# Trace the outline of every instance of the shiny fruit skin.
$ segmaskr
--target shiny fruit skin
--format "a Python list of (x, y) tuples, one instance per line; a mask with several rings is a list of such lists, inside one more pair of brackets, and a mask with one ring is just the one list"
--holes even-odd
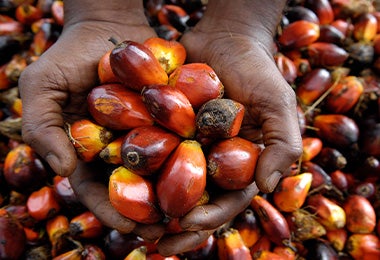
[(379, 259), (380, 257), (380, 240), (376, 235), (372, 234), (352, 234), (348, 237), (346, 245), (346, 250), (354, 260), (366, 260)]
[(169, 40), (157, 37), (153, 37), (148, 39), (143, 43), (153, 54), (159, 62), (167, 74), (169, 75), (176, 69), (180, 66), (183, 65), (186, 59), (186, 50), (184, 47), (179, 41)]
[(199, 107), (209, 100), (216, 98), (221, 98), (224, 93), (224, 87), (216, 73), (211, 67), (204, 63), (188, 63), (179, 67), (174, 71), (170, 74), (168, 84), (172, 86), (181, 90), (187, 97), (195, 110), (199, 109)]
[(294, 82), (297, 77), (297, 72), (298, 74), (297, 68), (295, 64), (292, 59), (289, 58), (283, 54), (279, 52), (275, 54), (274, 57), (276, 64), (277, 67), (280, 71), (285, 80), (290, 84), (294, 83)]
[(111, 50), (108, 50), (100, 59), (98, 65), (98, 76), (100, 84), (111, 83), (115, 83), (119, 82), (117, 78), (114, 74), (111, 67), (109, 58), (110, 56)]
[(305, 6), (313, 11), (317, 16), (320, 24), (322, 25), (329, 24), (333, 21), (335, 17), (330, 1), (326, 0), (308, 0), (305, 2)]
[(93, 213), (89, 211), (86, 211), (82, 213), (73, 217), (70, 221), (69, 227), (70, 231), (70, 235), (77, 238), (82, 238), (89, 239), (100, 238), (103, 233), (104, 229), (103, 225), (100, 221)]
[(123, 164), (126, 168), (130, 169), (135, 173), (141, 175), (150, 175), (156, 172), (163, 164), (167, 158), (178, 145), (181, 141), (179, 136), (158, 126), (143, 126), (132, 129), (124, 138), (121, 147), (121, 155)]
[(377, 34), (378, 22), (374, 14), (370, 13), (365, 13), (360, 15), (354, 23), (353, 26), (354, 26), (353, 31), (353, 37), (358, 41), (360, 41), (371, 42)]
[(0, 209), (0, 258), (3, 259), (15, 260), (20, 259), (26, 247), (26, 237), (21, 223), (9, 213), (4, 209)]
[(285, 27), (282, 33), (278, 39), (280, 46), (286, 49), (297, 49), (308, 45), (314, 42), (319, 38), (320, 32), (319, 25), (313, 22), (303, 20), (299, 20), (291, 23)]
[(168, 80), (168, 76), (167, 74), (159, 62), (153, 54), (147, 47), (140, 43), (126, 40), (121, 43), (117, 44), (111, 52), (110, 57), (110, 64), (113, 72), (120, 82), (131, 88), (140, 92), (143, 88), (145, 86), (153, 84), (167, 84)]
[(183, 140), (177, 147), (167, 160), (161, 171), (157, 181), (156, 188), (159, 204), (164, 213), (168, 216), (174, 218), (183, 216), (193, 208), (198, 202), (204, 193), (206, 185), (207, 165), (205, 156), (199, 143), (193, 140)]
[(211, 146), (207, 156), (207, 171), (208, 175), (213, 182), (220, 187), (227, 190), (232, 190), (243, 189), (253, 182), (256, 165), (261, 151), (260, 146), (250, 141), (236, 136), (231, 138), (219, 141)]
[(45, 220), (57, 214), (61, 210), (61, 206), (58, 201), (55, 192), (53, 188), (49, 186), (45, 186), (31, 193), (28, 197), (27, 202), (27, 206), (29, 214), (35, 219), (40, 221)]
[(92, 89), (87, 98), (88, 108), (89, 112), (96, 122), (102, 126), (115, 130), (126, 130), (145, 125), (152, 125), (154, 121), (143, 103), (141, 95), (131, 90), (120, 84), (103, 84)]
[(248, 260), (253, 259), (248, 248), (244, 243), (243, 239), (241, 237), (239, 232), (236, 229), (230, 228), (224, 231), (217, 239), (218, 252), (218, 256), (220, 260), (238, 260), (243, 259)]
[(337, 45), (332, 43), (322, 42), (315, 42), (307, 46), (307, 53), (308, 59), (312, 66), (327, 67), (342, 66), (349, 56), (349, 53), (343, 48)]
[(126, 217), (140, 223), (149, 224), (157, 223), (162, 217), (162, 216), (157, 205), (157, 198), (154, 192), (154, 188), (152, 182), (134, 173), (122, 166), (120, 166), (112, 172), (109, 181), (109, 195), (110, 201), (114, 208)]
[(369, 200), (364, 197), (360, 195), (350, 195), (345, 201), (343, 205), (343, 210), (344, 208), (347, 218), (346, 227), (350, 232), (355, 233), (370, 233), (374, 231), (376, 226), (376, 214), (374, 209), (372, 205)]
[(198, 111), (196, 117), (196, 127), (199, 132), (203, 137), (218, 138), (229, 138), (237, 136), (240, 130), (244, 115), (245, 111), (245, 107), (240, 103), (231, 99), (223, 98), (210, 100), (202, 105)]
[(192, 138), (195, 134), (196, 129), (195, 120), (196, 115), (190, 102), (183, 92), (178, 89), (168, 85), (150, 85), (142, 90), (143, 101), (151, 115), (157, 123), (185, 138)]
[(311, 160), (319, 154), (322, 149), (323, 145), (322, 141), (320, 138), (316, 137), (308, 137), (304, 136), (302, 139), (303, 148), (302, 161), (309, 161)]
[(123, 163), (121, 155), (121, 146), (125, 136), (121, 136), (112, 141), (99, 153), (99, 157), (105, 162), (109, 164), (122, 165)]
[(237, 230), (240, 234), (243, 240), (245, 245), (250, 248), (252, 246), (258, 241), (262, 234), (262, 231), (260, 226), (259, 221), (252, 209), (248, 208), (247, 207), (244, 211), (239, 213), (234, 219), (232, 227)]

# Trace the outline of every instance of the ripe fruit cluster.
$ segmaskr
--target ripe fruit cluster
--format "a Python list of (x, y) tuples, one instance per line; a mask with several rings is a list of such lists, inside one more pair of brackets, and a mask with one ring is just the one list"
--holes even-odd
[(196, 206), (206, 202), (210, 192), (209, 186), (223, 190), (243, 189), (253, 182), (256, 163), (261, 150), (259, 145), (238, 136), (245, 110), (243, 105), (233, 100), (223, 97), (224, 87), (213, 69), (205, 63), (186, 63), (186, 49), (177, 41), (171, 41), (160, 38), (151, 38), (142, 43), (127, 41), (117, 43), (113, 49), (104, 54), (98, 66), (100, 84), (92, 89), (88, 96), (88, 109), (92, 118), (77, 121), (67, 126), (68, 134), (81, 159), (88, 162), (101, 158), (107, 163), (115, 164), (115, 168), (109, 179), (109, 194), (112, 205), (123, 215), (140, 223), (150, 224), (165, 220), (178, 218), (183, 216)]

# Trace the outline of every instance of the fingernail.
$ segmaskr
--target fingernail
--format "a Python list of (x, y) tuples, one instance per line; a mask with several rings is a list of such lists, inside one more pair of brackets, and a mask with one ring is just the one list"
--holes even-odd
[(282, 176), (281, 172), (277, 171), (274, 171), (269, 177), (267, 181), (268, 192), (272, 192), (276, 187), (279, 181)]

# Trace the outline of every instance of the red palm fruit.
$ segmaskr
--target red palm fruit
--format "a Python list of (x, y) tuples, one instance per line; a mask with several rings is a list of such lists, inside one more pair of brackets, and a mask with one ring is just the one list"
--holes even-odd
[(253, 182), (256, 166), (261, 150), (260, 146), (248, 140), (237, 136), (227, 139), (221, 140), (211, 146), (207, 156), (207, 171), (208, 175), (213, 182), (220, 187), (227, 190), (232, 190), (243, 189)]
[(207, 259), (211, 259), (215, 256), (217, 249), (217, 238), (212, 234), (203, 242), (201, 244), (197, 246), (193, 249), (189, 251), (183, 253), (180, 255), (186, 258), (184, 259), (195, 260)]
[(313, 161), (315, 162), (327, 171), (330, 172), (337, 170), (343, 169), (347, 164), (347, 160), (345, 156), (337, 149), (332, 147), (328, 147), (327, 146), (323, 147), (319, 154), (315, 157)]
[(58, 255), (64, 252), (67, 248), (69, 243), (67, 239), (67, 235), (69, 234), (69, 221), (66, 215), (59, 214), (50, 219), (47, 220), (45, 228), (51, 245), (51, 253), (53, 257)]
[(97, 69), (98, 75), (99, 80), (100, 84), (113, 83), (115, 83), (119, 82), (119, 81), (113, 72), (110, 63), (110, 56), (111, 50), (109, 50), (100, 58)]
[(150, 85), (142, 90), (143, 101), (151, 115), (157, 123), (166, 128), (185, 138), (192, 138), (195, 134), (196, 129), (195, 122), (195, 118), (196, 116), (193, 108), (189, 100), (183, 92), (176, 88), (166, 85)]
[(322, 42), (315, 42), (308, 45), (306, 50), (308, 59), (312, 66), (332, 67), (336, 66), (340, 66), (349, 58), (349, 53), (343, 48), (337, 45), (332, 43)]
[(344, 201), (343, 208), (347, 217), (346, 227), (350, 232), (355, 233), (370, 233), (375, 230), (376, 224), (376, 214), (374, 209), (372, 205), (369, 200), (362, 196), (358, 195), (351, 195)]
[(100, 221), (93, 213), (89, 211), (86, 211), (82, 213), (73, 217), (70, 221), (69, 225), (70, 235), (76, 238), (86, 238), (84, 239), (91, 238), (98, 238), (102, 235), (104, 230), (104, 226)]
[(306, 129), (307, 121), (305, 112), (303, 110), (300, 105), (297, 105), (296, 110), (297, 108), (297, 116), (299, 127), (299, 129), (302, 135), (306, 132)]
[(156, 223), (163, 218), (157, 204), (157, 199), (152, 182), (149, 180), (145, 179), (122, 166), (120, 166), (113, 171), (109, 180), (109, 195), (110, 201), (114, 208), (126, 217), (138, 222), (146, 224), (151, 224)]
[(312, 183), (312, 174), (307, 172), (292, 176), (283, 177), (280, 181), (273, 193), (273, 202), (276, 207), (281, 211), (287, 212), (291, 212), (297, 209), (301, 208), (305, 201)]
[(166, 159), (179, 144), (181, 140), (179, 136), (158, 126), (144, 126), (135, 128), (128, 133), (124, 138), (121, 145), (121, 156), (123, 164), (126, 168), (130, 169), (135, 173), (141, 175), (150, 175), (156, 172), (163, 164)]
[(144, 246), (141, 246), (134, 249), (130, 252), (128, 254), (124, 259), (125, 260), (146, 260), (147, 250), (148, 249)]
[(68, 125), (66, 130), (69, 137), (78, 155), (83, 161), (88, 162), (94, 160), (103, 149), (111, 142), (113, 135), (111, 131), (102, 126), (95, 123), (88, 119), (82, 119), (74, 122)]
[(223, 260), (229, 260), (248, 259), (246, 260), (253, 259), (248, 248), (244, 243), (243, 238), (242, 240), (240, 233), (236, 229), (230, 228), (223, 231), (222, 232), (217, 239), (218, 259)]
[(217, 98), (221, 98), (224, 93), (224, 87), (220, 80), (213, 69), (205, 63), (188, 63), (178, 67), (178, 68), (170, 74), (168, 84), (181, 90), (187, 97), (195, 110), (199, 109), (203, 104), (212, 99)]
[(198, 112), (196, 116), (196, 125), (197, 129), (204, 137), (219, 138), (229, 138), (237, 136), (240, 130), (244, 115), (245, 111), (245, 107), (240, 103), (231, 99), (223, 98), (218, 99), (213, 99), (209, 101), (202, 105)]
[(204, 193), (206, 184), (206, 176), (207, 172), (206, 167), (206, 159), (199, 143), (193, 140), (185, 140), (180, 143), (167, 160), (161, 171), (156, 184), (156, 190), (160, 207), (167, 216), (174, 218), (183, 216), (193, 208), (198, 202)]
[(306, 251), (304, 257), (305, 255), (305, 259), (324, 259), (335, 260), (339, 260), (339, 256), (338, 254), (327, 240), (323, 238), (318, 238), (316, 239), (308, 240), (303, 243), (305, 247)]
[(45, 232), (43, 228), (37, 227), (37, 224), (36, 227), (29, 227), (23, 226), (27, 242), (30, 245), (35, 245), (43, 243), (46, 241), (45, 238)]
[(37, 58), (54, 44), (57, 39), (58, 36), (55, 30), (53, 22), (51, 20), (47, 20), (43, 19), (42, 23), (43, 24), (38, 27), (38, 31), (35, 32), (33, 36), (33, 40), (30, 46), (31, 51)]
[(93, 244), (88, 244), (84, 245), (82, 254), (83, 260), (95, 260), (93, 259), (100, 260), (106, 260), (106, 256), (103, 250), (100, 246)]
[(161, 38), (157, 37), (153, 37), (148, 39), (143, 43), (153, 54), (159, 62), (165, 71), (169, 75), (176, 69), (184, 63), (186, 59), (186, 50), (183, 45), (179, 42), (174, 40), (168, 40)]
[(326, 230), (330, 230), (339, 229), (344, 227), (346, 223), (346, 214), (343, 208), (335, 202), (321, 194), (315, 194), (307, 198), (306, 204), (310, 210), (316, 215), (317, 219), (326, 229)]
[(316, 23), (317, 24), (319, 24), (319, 20), (315, 13), (311, 10), (301, 5), (295, 5), (293, 6), (287, 6), (286, 14), (285, 14), (290, 23), (291, 22), (299, 20), (304, 20)]
[(22, 33), (24, 30), (24, 25), (20, 22), (11, 17), (11, 16), (3, 14), (0, 14), (0, 35), (4, 35), (16, 33)]
[(153, 84), (166, 84), (168, 80), (168, 76), (167, 74), (151, 51), (144, 45), (133, 41), (126, 40), (116, 45), (112, 50), (110, 56), (110, 64), (113, 72), (120, 82), (131, 88), (140, 92), (145, 86)]
[[(353, 187), (352, 186), (352, 191), (353, 193), (364, 197), (372, 203), (376, 198), (377, 191), (376, 184), (373, 180), (369, 179), (367, 180), (365, 180), (358, 183)], [(377, 178), (375, 178), (375, 181), (379, 179)]]
[(42, 10), (41, 10), (32, 4), (26, 3), (22, 3), (16, 7), (15, 14), (16, 19), (23, 24), (28, 25), (29, 25), (38, 20), (42, 18), (43, 14)]
[(286, 219), (289, 226), (290, 230), (293, 234), (295, 241), (304, 241), (321, 237), (326, 234), (326, 230), (324, 226), (316, 220), (315, 216), (308, 212), (304, 210), (297, 209), (292, 212), (286, 215)]
[(121, 149), (122, 143), (124, 139), (124, 136), (121, 136), (112, 141), (99, 153), (99, 157), (105, 162), (109, 164), (122, 165), (123, 163), (121, 155)]
[(15, 205), (9, 204), (4, 207), (13, 217), (14, 217), (25, 227), (31, 227), (36, 226), (36, 223), (37, 221), (31, 217), (25, 204)]
[(60, 0), (56, 0), (52, 2), (51, 7), (51, 14), (55, 21), (58, 25), (63, 26), (64, 24), (64, 2)]
[(353, 25), (354, 25), (353, 34), (354, 38), (358, 41), (363, 41), (368, 42), (372, 41), (376, 34), (377, 34), (377, 30), (378, 22), (375, 16), (371, 13), (364, 13), (357, 18)]
[(12, 103), (10, 108), (9, 109), (12, 114), (13, 117), (16, 118), (21, 118), (22, 116), (22, 102), (21, 98), (15, 98), (14, 102)]
[(374, 38), (372, 42), (373, 42), (374, 51), (376, 55), (380, 55), (380, 33), (378, 33)]
[(294, 82), (297, 77), (297, 68), (294, 62), (289, 58), (283, 54), (281, 53), (276, 53), (274, 56), (275, 62), (277, 67), (280, 71), (282, 75), (287, 82), (291, 84), (294, 83)]
[(11, 80), (8, 77), (5, 71), (6, 71), (7, 64), (5, 64), (0, 66), (0, 90), (5, 90), (10, 88), (12, 84)]
[(282, 34), (279, 36), (278, 41), (281, 47), (285, 49), (297, 49), (308, 45), (316, 41), (319, 37), (320, 32), (319, 25), (315, 23), (307, 21), (302, 20), (298, 20), (289, 24), (289, 25), (284, 28)]
[(350, 21), (343, 19), (337, 19), (333, 21), (332, 21), (330, 25), (334, 27), (340, 31), (344, 36), (345, 37), (350, 36), (353, 30), (353, 25)]
[(0, 209), (0, 258), (3, 259), (15, 260), (20, 259), (24, 252), (26, 248), (26, 238), (24, 230), (20, 222), (8, 212), (4, 209)]
[(334, 26), (330, 24), (320, 25), (320, 36), (318, 39), (319, 42), (326, 42), (335, 44), (340, 45), (343, 43), (346, 37), (344, 33)]
[(346, 174), (340, 170), (335, 170), (329, 174), (331, 177), (332, 184), (336, 187), (341, 191), (343, 192), (347, 192), (348, 190), (348, 182)]
[(187, 13), (181, 6), (173, 4), (164, 4), (157, 14), (157, 17), (159, 24), (164, 25), (170, 25), (177, 29), (180, 33), (185, 31), (187, 27), (186, 23), (189, 18), (189, 16)]
[(274, 253), (284, 258), (282, 259), (284, 260), (293, 260), (297, 259), (297, 258), (295, 250), (289, 247), (285, 246), (275, 246), (273, 249), (273, 253)]
[(249, 248), (250, 250), (251, 255), (253, 255), (257, 252), (265, 250), (271, 250), (272, 248), (272, 243), (267, 234), (263, 233), (260, 237), (258, 241), (252, 246)]
[(346, 250), (353, 259), (357, 260), (361, 259), (366, 260), (370, 260), (379, 259), (380, 257), (380, 240), (376, 235), (372, 234), (352, 234), (347, 238)]
[(306, 161), (302, 162), (301, 167), (302, 172), (307, 172), (312, 174), (312, 180), (310, 189), (312, 190), (314, 189), (321, 190), (327, 189), (331, 189), (332, 183), (331, 177), (327, 173), (321, 166), (314, 162), (310, 161)]
[(365, 129), (363, 126), (362, 131), (360, 137), (360, 146), (362, 150), (362, 151), (371, 156), (375, 156), (376, 157), (380, 156), (380, 123), (378, 122), (374, 122), (372, 123), (366, 124), (366, 125)]
[(54, 190), (51, 186), (44, 186), (41, 188), (33, 192), (29, 195), (26, 203), (30, 216), (39, 221), (45, 220), (54, 216), (61, 210), (61, 205), (60, 205)]
[(141, 95), (133, 91), (126, 88), (120, 84), (117, 84), (106, 84), (100, 85), (92, 89), (87, 98), (88, 108), (91, 115), (99, 125), (115, 130), (126, 130), (145, 125), (152, 125), (154, 122), (143, 102)]
[(363, 93), (364, 89), (363, 85), (359, 78), (355, 76), (346, 76), (339, 81), (334, 87), (327, 97), (325, 101), (325, 105), (328, 110), (333, 113), (339, 114), (343, 114), (347, 112), (353, 108), (357, 103)]
[(340, 114), (323, 114), (315, 116), (313, 122), (313, 126), (318, 129), (317, 133), (323, 141), (333, 145), (338, 148), (345, 148), (357, 142), (359, 138), (359, 131), (358, 126), (354, 120), (347, 116)]
[(243, 240), (245, 245), (249, 248), (255, 244), (259, 239), (261, 235), (261, 230), (258, 219), (252, 209), (247, 208), (247, 209), (240, 213), (234, 218), (232, 227), (237, 230), (240, 234), (240, 235)]
[(330, 1), (326, 0), (308, 0), (305, 2), (305, 6), (313, 11), (317, 16), (319, 20), (319, 23), (323, 25), (326, 24), (330, 24), (334, 19), (335, 18), (332, 6), (331, 7)]
[(308, 59), (300, 57), (298, 58), (296, 58), (292, 59), (294, 66), (295, 64), (296, 70), (297, 77), (302, 77), (308, 73), (312, 70), (311, 65)]
[(252, 198), (250, 205), (256, 214), (264, 231), (268, 236), (271, 241), (277, 245), (289, 245), (291, 236), (288, 224), (283, 214), (272, 204), (267, 200), (263, 196), (257, 195)]
[(156, 30), (157, 36), (166, 40), (179, 40), (179, 39), (182, 34), (181, 32), (177, 30), (174, 26), (162, 24), (157, 27), (156, 26)]
[(297, 96), (303, 104), (308, 105), (312, 104), (316, 100), (324, 93), (325, 93), (332, 84), (332, 78), (331, 74), (327, 69), (323, 68), (315, 68), (309, 72), (310, 73), (305, 74), (296, 88), (296, 92)]
[(253, 259), (258, 260), (285, 260), (285, 257), (274, 252), (267, 250), (261, 250), (263, 251), (258, 251), (253, 254), (252, 257)]
[(3, 171), (3, 176), (8, 185), (13, 189), (17, 191), (28, 192), (33, 191), (43, 186), (47, 178), (47, 172), (41, 161), (38, 156), (35, 152), (29, 145), (23, 144), (19, 144), (8, 152), (4, 160)]
[(346, 229), (344, 228), (340, 228), (342, 229), (331, 230), (327, 231), (326, 236), (327, 240), (331, 243), (332, 247), (339, 252), (343, 251), (347, 240), (348, 234)]
[(79, 200), (70, 183), (68, 177), (58, 176), (60, 175), (55, 175), (53, 178), (53, 187), (58, 199), (59, 203), (69, 209), (77, 211), (82, 210), (83, 210), (84, 206), (83, 205)]
[(176, 255), (168, 256), (164, 256), (158, 253), (151, 253), (146, 255), (146, 260), (180, 260), (180, 258)]
[(302, 139), (303, 148), (302, 161), (309, 161), (315, 158), (320, 152), (322, 150), (323, 144), (321, 139), (317, 137), (310, 137), (304, 136)]

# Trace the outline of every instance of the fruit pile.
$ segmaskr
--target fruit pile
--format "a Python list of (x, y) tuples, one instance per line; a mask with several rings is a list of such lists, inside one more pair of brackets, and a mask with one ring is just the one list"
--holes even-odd
[[(303, 139), (303, 155), (286, 173), (273, 193), (256, 195), (247, 208), (213, 234), (201, 245), (186, 253), (165, 258), (157, 254), (155, 245), (133, 234), (122, 234), (105, 226), (78, 201), (67, 178), (55, 176), (34, 151), (22, 141), (20, 133), (22, 100), (18, 96), (17, 81), (22, 70), (34, 61), (58, 39), (63, 25), (63, 0), (13, 0), (0, 2), (0, 115), (0, 151), (1, 157), (0, 188), (0, 259), (141, 259), (254, 259), (380, 259), (380, 253), (380, 50), (380, 11), (377, 1), (357, 0), (289, 0), (276, 36), (277, 51), (273, 56), (278, 68), (297, 95), (299, 124)], [(89, 118), (66, 124), (67, 133), (82, 160), (86, 162), (101, 161), (106, 169), (113, 168), (109, 178), (109, 193), (112, 204), (122, 214), (140, 223), (167, 223), (169, 232), (178, 232), (175, 221), (196, 205), (205, 204), (214, 193), (243, 188), (253, 180), (255, 164), (262, 147), (237, 136), (244, 112), (242, 105), (223, 96), (223, 86), (212, 68), (203, 63), (185, 63), (186, 52), (177, 40), (202, 17), (207, 1), (145, 0), (144, 4), (147, 17), (159, 36), (142, 43), (112, 40), (116, 46), (103, 56), (98, 65), (99, 85), (94, 87), (88, 95)]]

